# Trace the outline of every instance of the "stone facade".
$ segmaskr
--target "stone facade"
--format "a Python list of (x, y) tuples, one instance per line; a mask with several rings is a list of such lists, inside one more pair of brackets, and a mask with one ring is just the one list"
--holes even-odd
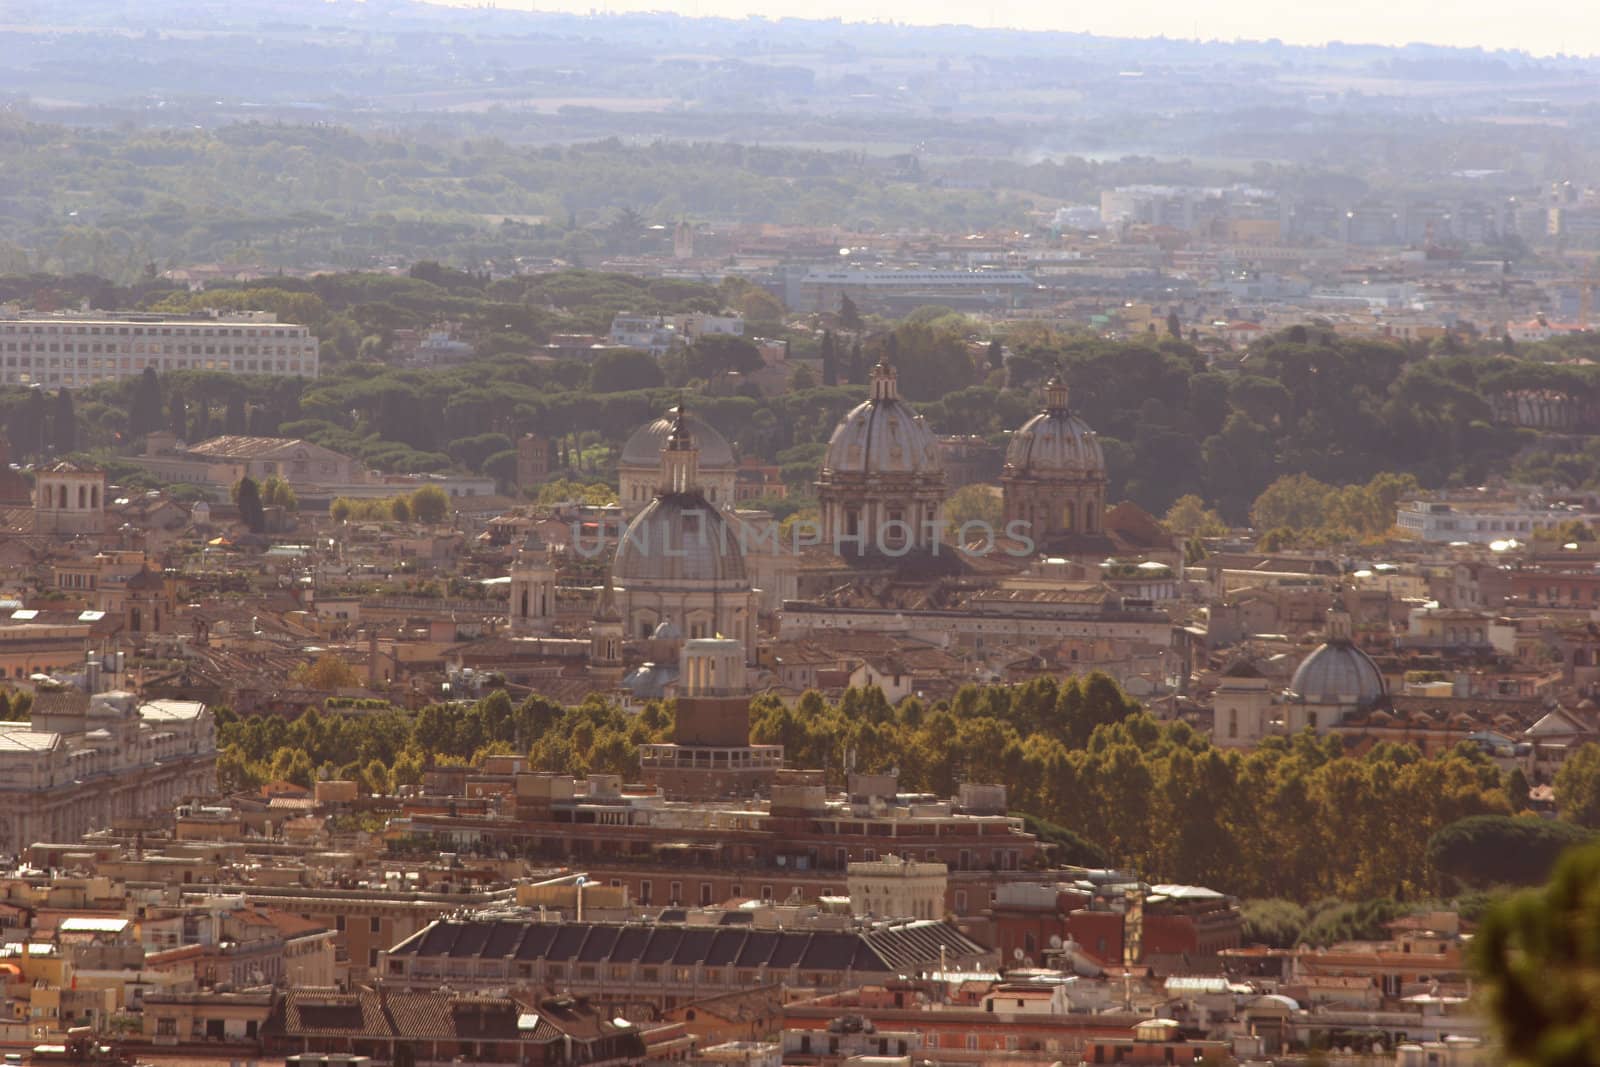
[(0, 852), (16, 852), (37, 841), (67, 841), (112, 823), (113, 819), (166, 813), (187, 796), (212, 792), (216, 786), (215, 728), (211, 713), (203, 704), (185, 701), (155, 701), (138, 705), (129, 693), (107, 693), (92, 697), (71, 690), (36, 694), (31, 723), (0, 723)]

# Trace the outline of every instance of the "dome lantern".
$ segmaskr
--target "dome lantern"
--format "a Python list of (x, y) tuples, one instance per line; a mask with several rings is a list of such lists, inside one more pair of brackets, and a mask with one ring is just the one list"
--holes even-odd
[(891, 364), (881, 361), (873, 367), (871, 389), (871, 400), (879, 403), (897, 401), (897, 373)]
[(1058, 376), (1053, 376), (1046, 385), (1046, 412), (1053, 415), (1066, 416), (1069, 412), (1069, 389), (1065, 381)]
[(680, 403), (675, 412), (671, 429), (661, 453), (662, 493), (689, 494), (699, 488), (698, 466), (699, 452), (689, 425), (686, 406)]

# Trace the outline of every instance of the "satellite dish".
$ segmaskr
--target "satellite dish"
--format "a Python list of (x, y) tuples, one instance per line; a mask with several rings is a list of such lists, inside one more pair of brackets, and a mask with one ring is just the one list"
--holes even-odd
[(1060, 949), (1063, 945), (1062, 938), (1057, 934), (1052, 934), (1049, 940), (1050, 946), (1054, 949)]
[(1021, 962), (1025, 957), (1023, 949), (1019, 947), (1013, 950), (1013, 956), (1014, 960)]

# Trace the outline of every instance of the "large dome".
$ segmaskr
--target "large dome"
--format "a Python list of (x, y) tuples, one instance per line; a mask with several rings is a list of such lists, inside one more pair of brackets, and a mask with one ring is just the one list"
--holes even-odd
[(893, 369), (879, 366), (875, 371), (873, 396), (847, 413), (835, 429), (828, 444), (822, 464), (824, 473), (872, 475), (887, 474), (942, 474), (942, 465), (936, 438), (922, 417), (897, 398)]
[(705, 589), (748, 589), (749, 583), (739, 532), (731, 521), (698, 493), (669, 493), (654, 498), (630, 523), (616, 551), (612, 574), (618, 585), (633, 591), (655, 584), (679, 589), (692, 582)]
[(1303, 660), (1291, 679), (1290, 690), (1296, 699), (1308, 703), (1366, 708), (1382, 700), (1386, 694), (1386, 687), (1380, 670), (1370, 656), (1350, 642), (1343, 640), (1334, 640), (1319, 646)]
[(1105, 479), (1105, 460), (1096, 433), (1067, 407), (1067, 386), (1053, 379), (1047, 387), (1047, 408), (1031, 418), (1013, 434), (1007, 453), (1006, 464), (1011, 473), (1021, 476), (1056, 477), (1078, 479)]
[[(673, 428), (679, 410), (674, 407), (658, 418), (635, 431), (624, 446), (619, 461), (620, 466), (649, 468), (653, 470), (659, 467), (661, 452)], [(701, 470), (731, 469), (737, 466), (732, 447), (720, 432), (691, 411), (686, 414), (686, 421), (700, 451), (699, 466)]]

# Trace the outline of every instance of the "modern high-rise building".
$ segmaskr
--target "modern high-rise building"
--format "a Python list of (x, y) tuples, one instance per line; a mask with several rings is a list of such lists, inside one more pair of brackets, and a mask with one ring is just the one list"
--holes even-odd
[(89, 312), (85, 313), (0, 313), (0, 384), (74, 388), (141, 374), (147, 366), (159, 371), (206, 370), (235, 374), (285, 375), (317, 378), (319, 367), (319, 341), (304, 325), (279, 323), (271, 313), (253, 312), (219, 316), (163, 316)]

